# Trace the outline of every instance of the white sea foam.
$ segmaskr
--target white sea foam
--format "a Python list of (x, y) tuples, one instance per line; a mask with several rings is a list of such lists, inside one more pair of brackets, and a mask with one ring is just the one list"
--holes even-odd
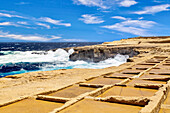
[(58, 49), (54, 52), (52, 51), (48, 51), (48, 54), (32, 54), (32, 52), (42, 52), (40, 51), (28, 51), (24, 52), (18, 51), (2, 51), (0, 52), (5, 54), (7, 55), (0, 56), (0, 64), (15, 63), (24, 62), (28, 62), (32, 63), (37, 62), (51, 62), (48, 64), (46, 64), (41, 67), (43, 71), (44, 70), (54, 69), (65, 68), (92, 68), (97, 69), (104, 68), (112, 66), (118, 66), (126, 62), (127, 58), (129, 58), (129, 56), (127, 55), (122, 55), (118, 54), (114, 57), (116, 58), (110, 58), (106, 60), (98, 62), (98, 63), (91, 62), (79, 61), (74, 61), (74, 62), (69, 60), (69, 55), (70, 55), (75, 51), (72, 49), (71, 48), (68, 52), (62, 49)]
[(122, 55), (118, 54), (114, 57), (116, 58), (110, 58), (103, 61), (97, 62), (99, 63), (95, 63), (93, 62), (89, 63), (82, 61), (78, 61), (74, 62), (74, 64), (78, 64), (77, 63), (81, 65), (75, 65), (74, 68), (89, 68), (98, 69), (114, 66), (118, 66), (126, 62), (127, 58), (129, 58), (129, 56), (127, 55)]
[[(34, 52), (38, 52), (36, 51), (28, 51), (24, 52), (18, 51), (10, 52), (12, 51), (2, 51), (0, 52), (6, 54), (7, 55), (0, 56), (0, 64), (11, 63), (26, 62), (53, 62), (60, 61), (60, 62), (64, 61), (68, 61), (69, 59), (69, 55), (66, 51), (62, 49), (59, 49), (54, 52), (52, 51), (48, 51), (48, 54), (31, 54)], [(41, 53), (41, 51), (37, 51), (40, 53)]]

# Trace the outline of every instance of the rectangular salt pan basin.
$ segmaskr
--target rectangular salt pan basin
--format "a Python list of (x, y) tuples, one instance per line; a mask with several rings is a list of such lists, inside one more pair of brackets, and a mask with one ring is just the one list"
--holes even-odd
[(147, 74), (143, 75), (139, 78), (167, 78), (169, 76), (165, 75), (160, 75), (150, 74)]
[(130, 67), (133, 69), (145, 70), (153, 66), (151, 65), (137, 65)]
[(120, 73), (127, 74), (132, 74), (137, 75), (141, 72), (144, 70), (141, 70), (131, 69), (128, 69), (124, 70)]
[(73, 98), (78, 96), (84, 93), (93, 91), (94, 89), (95, 91), (95, 88), (83, 87), (81, 87), (77, 85), (72, 85), (74, 86), (71, 86), (67, 88), (63, 89), (53, 93), (49, 94), (49, 96), (61, 97), (68, 98)]
[(132, 74), (133, 75), (127, 74), (115, 73), (114, 74), (108, 75), (105, 76), (108, 77), (114, 77), (112, 78), (116, 77), (114, 78), (119, 77), (125, 77), (126, 78), (135, 76)]
[(170, 75), (170, 70), (162, 69), (151, 69), (153, 70), (149, 71), (150, 74), (154, 74), (163, 75)]
[(83, 100), (67, 108), (60, 112), (61, 113), (138, 113), (141, 109), (143, 107), (129, 105), (121, 104), (114, 103), (104, 102), (97, 101), (86, 99)]
[(135, 79), (131, 80), (131, 81), (127, 83), (127, 85), (131, 85), (129, 86), (136, 84), (136, 83), (139, 84), (144, 84), (142, 83), (147, 84), (166, 84), (166, 82), (164, 81), (156, 81), (146, 80), (138, 79)]
[(151, 59), (149, 60), (147, 60), (146, 63), (160, 63), (160, 61), (155, 60)]
[(153, 96), (154, 94), (157, 90), (143, 88), (139, 88), (129, 87), (116, 86), (112, 88), (100, 95), (98, 96), (100, 97), (115, 96)]
[(149, 63), (143, 62), (145, 63), (139, 63), (139, 65), (149, 65), (153, 66), (157, 63)]
[(94, 84), (98, 84), (109, 85), (113, 85), (113, 84), (121, 82), (123, 79), (107, 78), (99, 77), (100, 78), (96, 78), (91, 80), (87, 82), (87, 83), (91, 84), (89, 83)]
[(157, 68), (164, 69), (170, 69), (170, 65), (161, 65), (157, 66)]
[(0, 113), (47, 113), (53, 111), (53, 109), (61, 107), (64, 104), (60, 103), (52, 102), (40, 100), (37, 100), (33, 98), (29, 98), (31, 99), (27, 99), (14, 103), (0, 108)]

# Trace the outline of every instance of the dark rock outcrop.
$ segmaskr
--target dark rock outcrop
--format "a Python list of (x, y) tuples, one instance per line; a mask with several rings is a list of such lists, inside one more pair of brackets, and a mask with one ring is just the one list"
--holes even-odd
[(117, 48), (104, 47), (98, 46), (100, 47), (90, 47), (78, 48), (74, 48), (75, 52), (74, 53), (70, 55), (70, 60), (72, 61), (81, 60), (91, 62), (91, 61), (93, 62), (97, 62), (105, 60), (109, 58), (113, 58), (118, 54), (125, 55), (129, 55), (129, 57), (132, 57), (139, 54), (139, 52), (134, 50), (133, 48), (124, 48), (120, 47), (120, 48), (115, 47)]

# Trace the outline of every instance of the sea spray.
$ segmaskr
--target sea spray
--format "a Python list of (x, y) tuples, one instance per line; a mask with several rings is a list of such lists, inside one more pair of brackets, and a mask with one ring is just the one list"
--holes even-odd
[[(70, 62), (69, 57), (73, 52), (74, 54), (74, 49), (72, 49), (68, 50), (68, 52), (63, 49), (58, 49), (55, 51), (46, 51), (48, 52), (42, 51), (28, 51), (24, 52), (20, 51), (2, 51), (0, 52), (6, 54), (1, 56), (0, 57), (0, 74), (2, 77), (8, 75), (23, 73), (33, 71), (43, 71), (54, 70), (63, 69), (82, 68), (86, 68), (99, 69), (108, 67), (113, 66), (118, 66), (121, 64), (125, 63), (126, 61), (129, 57), (128, 55), (123, 55), (117, 54), (114, 58), (110, 58), (103, 61), (97, 62), (99, 63), (80, 61), (81, 60), (75, 61), (71, 61)], [(33, 53), (37, 53), (38, 54), (33, 54)]]

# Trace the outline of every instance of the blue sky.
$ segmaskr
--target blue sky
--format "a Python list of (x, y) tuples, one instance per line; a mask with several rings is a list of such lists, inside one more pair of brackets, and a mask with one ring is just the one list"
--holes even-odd
[(118, 40), (125, 38), (140, 36), (163, 36), (170, 35), (170, 0), (0, 0), (0, 42), (26, 42), (31, 41), (54, 42), (59, 42), (64, 41), (69, 42), (96, 41), (100, 42)]

